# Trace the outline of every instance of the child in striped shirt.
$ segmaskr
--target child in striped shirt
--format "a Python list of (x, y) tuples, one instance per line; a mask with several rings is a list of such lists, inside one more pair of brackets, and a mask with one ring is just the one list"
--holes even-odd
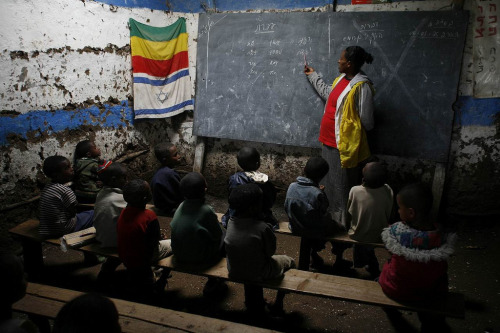
[(39, 209), (40, 211), (40, 219), (39, 234), (45, 238), (51, 238), (60, 237), (66, 234), (88, 228), (92, 226), (93, 210), (83, 212), (76, 214), (76, 207), (78, 203), (75, 194), (66, 183), (72, 180), (74, 173), (70, 162), (65, 156), (49, 156), (44, 162), (43, 167), (43, 171), (47, 177), (51, 178), (51, 182), (45, 186), (41, 194)]

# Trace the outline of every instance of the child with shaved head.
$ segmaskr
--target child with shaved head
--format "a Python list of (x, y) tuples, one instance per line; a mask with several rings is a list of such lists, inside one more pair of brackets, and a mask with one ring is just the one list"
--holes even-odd
[[(229, 203), (234, 209), (234, 213), (229, 222), (224, 242), (226, 251), (228, 271), (230, 278), (249, 281), (260, 281), (281, 278), (285, 271), (295, 267), (295, 261), (287, 255), (276, 255), (276, 237), (271, 226), (262, 220), (262, 210), (263, 192), (257, 184), (250, 183), (241, 185), (232, 190), (229, 199)], [(245, 284), (245, 303), (248, 311), (258, 313), (265, 310), (265, 303), (262, 287), (249, 284)], [(276, 302), (281, 304), (284, 296), (278, 293)]]
[[(346, 221), (350, 226), (348, 232), (351, 238), (359, 242), (372, 243), (381, 243), (381, 231), (388, 226), (392, 211), (393, 203), (393, 192), (390, 186), (385, 183), (387, 178), (387, 173), (385, 165), (379, 162), (370, 162), (363, 169), (363, 181), (362, 185), (352, 187), (349, 196), (346, 215)], [(354, 267), (365, 267), (368, 272), (375, 278), (380, 274), (379, 264), (374, 252), (374, 248), (370, 246), (355, 244), (353, 250)]]

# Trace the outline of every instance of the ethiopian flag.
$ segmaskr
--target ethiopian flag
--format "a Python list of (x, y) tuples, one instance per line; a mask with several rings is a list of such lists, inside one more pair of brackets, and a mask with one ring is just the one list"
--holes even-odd
[(135, 119), (156, 118), (162, 118), (169, 117), (194, 108), (194, 102), (191, 96), (191, 88), (189, 72), (188, 47), (188, 35), (186, 31), (186, 25), (185, 18), (180, 18), (170, 26), (162, 27), (154, 27), (143, 24), (132, 19), (129, 20), (130, 28), (133, 75), (134, 107)]

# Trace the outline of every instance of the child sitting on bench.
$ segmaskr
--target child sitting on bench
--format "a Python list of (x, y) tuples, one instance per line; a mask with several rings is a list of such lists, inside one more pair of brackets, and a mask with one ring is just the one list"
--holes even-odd
[[(117, 248), (117, 221), (123, 209), (128, 205), (124, 199), (123, 194), (123, 188), (127, 181), (127, 170), (125, 166), (119, 163), (111, 163), (99, 172), (99, 179), (103, 182), (103, 187), (97, 196), (94, 208), (94, 214), (93, 223), (96, 230), (96, 239), (102, 248)], [(101, 267), (98, 277), (99, 281), (103, 282), (107, 279), (111, 280), (111, 275), (122, 262), (116, 257), (108, 257)]]
[(289, 219), (289, 229), (295, 234), (308, 238), (311, 250), (311, 266), (316, 269), (320, 269), (324, 262), (318, 252), (324, 249), (326, 241), (321, 239), (344, 229), (332, 220), (327, 212), (329, 206), (329, 202), (324, 191), (324, 186), (319, 184), (320, 180), (328, 173), (329, 169), (327, 161), (320, 156), (309, 158), (304, 169), (304, 176), (299, 176), (296, 181), (289, 186), (286, 197), (284, 207)]
[(181, 158), (175, 145), (171, 143), (161, 143), (155, 146), (154, 152), (157, 159), (161, 164), (161, 166), (157, 171), (153, 177), (151, 183), (152, 197), (155, 208), (159, 210), (159, 215), (173, 216), (173, 214), (179, 205), (183, 201), (183, 197), (180, 191), (180, 175), (172, 168), (179, 164)]
[[(346, 214), (346, 222), (348, 227), (350, 226), (348, 233), (351, 238), (359, 242), (370, 243), (382, 243), (381, 234), (382, 230), (387, 227), (392, 213), (393, 201), (393, 192), (390, 186), (385, 184), (387, 177), (387, 171), (385, 165), (379, 162), (370, 162), (362, 169), (363, 179), (362, 185), (352, 187), (349, 196)], [(353, 257), (354, 267), (358, 268), (365, 267), (373, 279), (379, 276), (380, 273), (379, 264), (372, 246), (357, 244), (353, 244)]]
[[(229, 221), (226, 235), (224, 240), (225, 244), (228, 270), (230, 278), (249, 281), (259, 281), (281, 278), (286, 270), (295, 267), (295, 262), (291, 257), (284, 255), (275, 255), (276, 247), (276, 237), (270, 225), (261, 220), (262, 204), (262, 191), (257, 184), (250, 183), (239, 186), (232, 190), (229, 200), (230, 205), (234, 208), (234, 214)], [(249, 284), (245, 284), (245, 303), (248, 311), (260, 313), (265, 310), (265, 301), (263, 295), (263, 288)], [(278, 295), (277, 302), (282, 302), (283, 295)]]
[[(399, 208), (398, 212), (402, 221), (393, 224), (382, 231), (382, 239), (387, 249), (392, 254), (390, 259), (384, 265), (378, 281), (387, 296), (399, 301), (420, 301), (444, 296), (448, 290), (447, 260), (453, 252), (453, 248), (456, 238), (455, 233), (447, 234), (438, 229), (430, 219), (433, 198), (431, 190), (421, 182), (403, 187), (396, 197)], [(422, 323), (422, 331), (425, 331), (426, 325), (432, 325), (426, 328), (435, 328), (437, 324), (444, 325), (444, 317), (435, 318), (428, 314), (419, 313), (419, 317)]]
[(39, 234), (45, 238), (55, 238), (91, 227), (92, 225), (93, 210), (86, 211), (76, 214), (76, 207), (78, 203), (74, 192), (66, 184), (72, 180), (74, 175), (73, 169), (70, 162), (66, 157), (56, 155), (48, 157), (44, 160), (43, 169), (44, 174), (52, 180), (46, 185), (42, 191), (39, 204), (40, 216)]
[[(158, 261), (172, 254), (171, 243), (171, 239), (161, 239), (160, 227), (156, 214), (152, 211), (145, 208), (147, 203), (151, 200), (151, 192), (149, 184), (145, 181), (140, 179), (136, 179), (127, 183), (123, 189), (123, 196), (127, 204), (127, 208), (123, 209), (117, 223), (118, 254), (131, 276), (132, 280), (134, 280), (144, 287), (153, 286), (154, 278), (151, 267), (156, 265)], [(168, 276), (168, 272), (164, 272), (156, 286), (161, 289), (163, 284)]]
[(127, 181), (127, 171), (126, 167), (119, 163), (112, 163), (100, 172), (99, 177), (103, 184), (102, 190), (98, 193), (94, 207), (94, 220), (93, 224), (96, 229), (96, 238), (101, 247), (105, 247), (117, 248), (117, 233), (116, 228), (118, 219), (123, 209), (128, 205), (124, 199), (123, 194), (123, 188)]
[[(263, 199), (261, 217), (263, 221), (271, 225), (274, 229), (278, 229), (279, 225), (277, 220), (274, 216), (271, 209), (276, 199), (276, 190), (274, 186), (267, 175), (261, 172), (257, 171), (260, 166), (260, 154), (254, 147), (244, 147), (239, 150), (237, 157), (238, 164), (243, 170), (232, 175), (229, 179), (229, 196), (234, 188), (243, 184), (254, 183), (260, 187), (263, 193)], [(224, 227), (227, 228), (228, 221), (234, 215), (234, 209), (230, 204), (227, 211), (223, 216), (221, 220)]]
[(75, 173), (73, 184), (75, 194), (79, 203), (94, 203), (98, 194), (102, 187), (102, 183), (98, 177), (98, 172), (102, 166), (108, 165), (107, 162), (100, 159), (101, 153), (100, 149), (90, 140), (85, 140), (80, 142), (76, 145), (74, 161)]
[[(170, 224), (171, 228), (171, 235), (172, 249), (175, 256), (176, 264), (178, 264), (199, 269), (208, 268), (219, 262), (224, 255), (224, 234), (216, 214), (211, 206), (205, 203), (205, 195), (207, 188), (206, 181), (202, 174), (195, 172), (191, 172), (182, 178), (180, 185), (181, 191), (185, 199), (177, 209)], [(214, 295), (224, 291), (227, 287), (224, 282), (214, 278), (209, 278), (203, 290), (204, 295)]]

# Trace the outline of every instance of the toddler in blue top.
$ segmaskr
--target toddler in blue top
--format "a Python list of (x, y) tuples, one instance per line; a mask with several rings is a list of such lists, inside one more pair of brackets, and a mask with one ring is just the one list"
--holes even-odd
[(324, 158), (318, 156), (312, 157), (308, 160), (304, 169), (304, 176), (299, 176), (296, 181), (289, 186), (286, 197), (284, 207), (289, 219), (289, 229), (295, 234), (308, 237), (311, 248), (311, 256), (313, 268), (320, 268), (323, 264), (323, 259), (319, 256), (318, 252), (324, 249), (326, 241), (322, 239), (326, 236), (341, 231), (342, 227), (332, 220), (327, 212), (329, 206), (329, 202), (324, 190), (324, 186), (319, 184), (320, 180), (329, 172), (329, 166), (327, 162)]
[[(233, 189), (244, 184), (254, 183), (259, 186), (263, 193), (263, 201), (262, 210), (260, 218), (265, 222), (271, 225), (275, 229), (279, 228), (278, 221), (274, 216), (271, 209), (276, 199), (276, 195), (277, 191), (272, 183), (269, 179), (268, 175), (258, 171), (260, 164), (260, 154), (254, 147), (244, 147), (239, 150), (237, 157), (238, 164), (243, 170), (232, 175), (229, 179), (229, 196)], [(230, 204), (227, 211), (222, 218), (222, 224), (226, 229), (229, 220), (234, 214), (234, 209)]]

